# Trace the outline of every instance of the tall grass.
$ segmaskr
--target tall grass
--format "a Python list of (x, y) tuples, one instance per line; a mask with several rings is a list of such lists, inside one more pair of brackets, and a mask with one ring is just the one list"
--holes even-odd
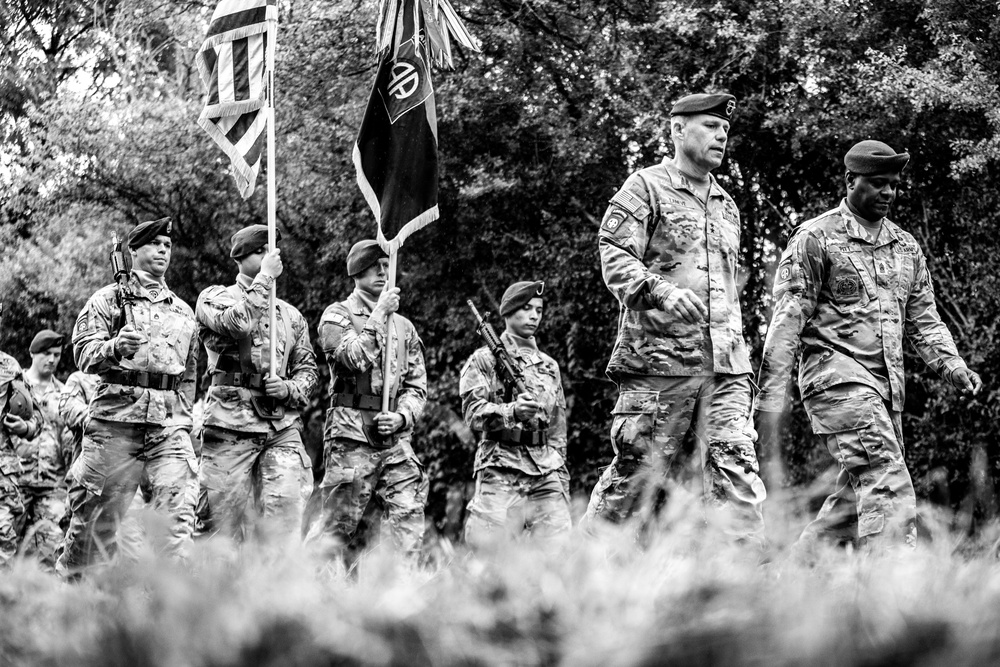
[[(987, 548), (969, 544), (948, 530), (949, 519), (924, 509), (926, 536), (915, 552), (877, 554), (831, 549), (819, 552), (816, 562), (806, 566), (789, 557), (789, 545), (806, 518), (796, 512), (768, 517), (773, 547), (770, 561), (761, 564), (756, 554), (722, 539), (693, 503), (672, 503), (663, 528), (643, 549), (635, 547), (631, 528), (612, 529), (595, 536), (574, 535), (558, 548), (521, 542), (474, 554), (439, 542), (430, 546), (428, 565), (409, 568), (388, 552), (376, 549), (349, 575), (305, 549), (276, 556), (218, 541), (200, 541), (183, 564), (148, 554), (95, 571), (76, 583), (65, 583), (24, 560), (0, 575), (0, 665), (188, 666), (205, 665), (944, 665), (950, 666), (1000, 664), (1000, 566)], [(1000, 530), (988, 525), (978, 544), (989, 545)]]

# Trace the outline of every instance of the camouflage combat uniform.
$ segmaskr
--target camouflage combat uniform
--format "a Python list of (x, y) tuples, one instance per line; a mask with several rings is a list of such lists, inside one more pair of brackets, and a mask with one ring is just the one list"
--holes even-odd
[[(426, 399), (426, 376), (422, 343), (411, 322), (397, 313), (392, 318), (395, 324), (393, 344), (396, 349), (390, 371), (390, 409), (403, 415), (406, 424), (383, 444), (366, 437), (364, 428), (381, 409), (386, 322), (371, 317), (374, 302), (368, 304), (356, 289), (345, 301), (333, 304), (324, 311), (319, 327), (320, 343), (331, 370), (331, 408), (327, 411), (324, 434), (325, 473), (320, 485), (321, 519), (310, 528), (309, 540), (323, 531), (350, 546), (357, 537), (362, 518), (375, 496), (384, 513), (395, 546), (406, 555), (415, 557), (421, 548), (424, 529), (424, 511), (428, 490), (426, 474), (411, 446), (414, 421), (422, 415)], [(360, 409), (350, 408), (356, 401)]]
[[(22, 469), (20, 459), (15, 448), (14, 435), (8, 433), (0, 419), (0, 566), (6, 566), (17, 552), (18, 544), (17, 526), (24, 512), (23, 498), (17, 482)], [(6, 413), (10, 383), (17, 381), (24, 382), (23, 372), (17, 361), (9, 355), (0, 351), (0, 414)], [(43, 419), (40, 407), (35, 403), (33, 407), (33, 416), (28, 422), (27, 440), (33, 438), (39, 433)]]
[(70, 452), (70, 464), (78, 458), (82, 450), (83, 435), (88, 417), (90, 401), (96, 393), (97, 386), (101, 379), (98, 375), (75, 371), (67, 378), (59, 398), (58, 411), (61, 418), (71, 437)]
[(268, 297), (274, 278), (264, 273), (253, 279), (241, 274), (235, 286), (211, 286), (201, 293), (196, 308), (200, 334), (208, 355), (208, 371), (213, 379), (205, 401), (201, 477), (201, 484), (206, 493), (212, 529), (241, 540), (263, 520), (266, 530), (279, 539), (297, 541), (301, 536), (303, 513), (312, 489), (312, 465), (301, 436), (303, 426), (299, 411), (306, 408), (319, 374), (306, 322), (297, 309), (279, 298), (276, 302), (276, 359), (289, 394), (281, 403), (280, 417), (264, 420), (252, 404), (264, 394), (262, 383), (270, 371)]
[(54, 377), (45, 386), (33, 385), (26, 376), (25, 381), (41, 411), (43, 417), (38, 435), (31, 440), (13, 437), (21, 464), (19, 480), (24, 510), (18, 530), (24, 553), (38, 556), (44, 566), (55, 566), (56, 552), (61, 542), (68, 519), (68, 506), (66, 476), (72, 453), (71, 437), (58, 412), (59, 398), (64, 384)]
[[(763, 528), (761, 505), (765, 497), (753, 443), (751, 368), (743, 335), (737, 276), (741, 227), (738, 209), (732, 199), (712, 177), (707, 204), (699, 200), (691, 183), (668, 160), (633, 174), (611, 200), (600, 229), (599, 242), (604, 280), (620, 304), (619, 333), (606, 371), (620, 389), (610, 435), (616, 456), (595, 486), (585, 520), (598, 516), (620, 522), (639, 509), (646, 511), (672, 473), (685, 439), (694, 435), (702, 446), (704, 492), (737, 523), (729, 529), (736, 535), (758, 537)], [(709, 313), (708, 321), (688, 323), (662, 310), (664, 299), (676, 288), (689, 288), (702, 299)]]
[(501, 536), (515, 536), (525, 532), (540, 537), (552, 537), (571, 529), (566, 464), (567, 434), (566, 407), (558, 364), (549, 356), (538, 350), (534, 337), (526, 339), (504, 332), (500, 337), (515, 364), (522, 370), (528, 391), (541, 406), (536, 416), (523, 423), (514, 416), (514, 396), (505, 396), (505, 389), (495, 370), (495, 358), (487, 347), (479, 348), (467, 361), (461, 373), (460, 390), (465, 421), (475, 431), (481, 434), (474, 465), (476, 492), (468, 507), (464, 538), (471, 545), (479, 545)]
[(814, 431), (822, 436), (841, 469), (836, 490), (804, 533), (806, 540), (823, 534), (845, 538), (864, 538), (882, 533), (901, 535), (911, 543), (915, 538), (915, 494), (904, 460), (900, 426), (904, 397), (903, 339), (904, 331), (929, 366), (950, 381), (958, 368), (965, 368), (949, 332), (938, 314), (924, 255), (913, 237), (886, 218), (874, 244), (843, 200), (840, 206), (800, 225), (781, 257), (774, 284), (774, 312), (766, 338), (760, 376), (760, 410), (778, 412), (785, 410), (788, 379), (800, 347), (799, 388)]
[(75, 360), (80, 370), (102, 376), (92, 400), (81, 454), (70, 469), (70, 497), (72, 517), (58, 568), (73, 570), (93, 562), (100, 551), (114, 554), (117, 527), (132, 501), (144, 474), (148, 479), (153, 507), (169, 517), (166, 549), (182, 555), (191, 539), (198, 490), (197, 477), (198, 464), (190, 436), (199, 347), (193, 310), (160, 281), (134, 270), (130, 279), (137, 298), (133, 308), (137, 330), (147, 338), (133, 358), (118, 359), (112, 344), (122, 317), (116, 303), (117, 285), (111, 284), (94, 293), (78, 317), (73, 336)]

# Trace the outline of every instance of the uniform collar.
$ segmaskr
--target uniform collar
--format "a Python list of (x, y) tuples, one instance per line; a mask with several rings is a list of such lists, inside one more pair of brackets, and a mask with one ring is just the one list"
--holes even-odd
[(245, 291), (249, 291), (255, 279), (239, 272), (236, 279), (236, 284)]
[[(682, 189), (687, 191), (697, 197), (695, 187), (689, 179), (675, 165), (672, 158), (665, 157), (662, 162), (672, 186), (676, 189)], [(714, 197), (723, 197), (724, 193), (713, 174), (709, 172), (709, 198)]]
[(538, 348), (534, 336), (526, 338), (514, 335), (505, 330), (501, 335), (501, 339), (506, 346), (516, 352), (538, 353)]
[(162, 278), (158, 279), (146, 272), (135, 269), (132, 270), (132, 283), (138, 294), (151, 301), (172, 301), (172, 295), (165, 282)]
[(886, 245), (891, 242), (899, 240), (899, 230), (898, 226), (886, 217), (881, 218), (882, 228), (877, 243), (873, 244), (868, 240), (868, 236), (865, 230), (849, 207), (846, 198), (841, 201), (839, 209), (843, 221), (849, 238), (861, 241), (870, 245), (881, 246)]
[(365, 295), (356, 287), (348, 298), (348, 302), (354, 314), (363, 315), (370, 315), (374, 308), (377, 302)]

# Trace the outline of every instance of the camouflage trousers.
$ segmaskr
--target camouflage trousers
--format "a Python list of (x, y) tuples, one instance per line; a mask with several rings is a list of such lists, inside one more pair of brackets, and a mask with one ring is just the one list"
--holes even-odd
[(840, 467), (835, 490), (825, 501), (815, 520), (804, 529), (800, 542), (806, 545), (820, 538), (838, 541), (870, 541), (881, 535), (889, 541), (916, 545), (916, 504), (914, 486), (904, 461), (901, 425), (901, 413), (892, 411), (874, 389), (858, 383), (850, 383), (836, 386), (803, 401), (815, 433), (823, 438), (829, 451)]
[(17, 528), (24, 511), (24, 507), (20, 489), (16, 480), (16, 474), (6, 474), (0, 471), (0, 567), (7, 566), (17, 553), (19, 541)]
[(358, 551), (366, 537), (361, 529), (363, 518), (376, 512), (383, 516), (395, 547), (408, 558), (417, 558), (422, 546), (424, 530), (424, 513), (429, 487), (425, 472), (408, 443), (398, 443), (390, 449), (377, 449), (365, 443), (343, 438), (335, 438), (324, 443), (325, 473), (319, 487), (317, 517), (309, 529), (307, 541), (312, 541), (324, 535), (335, 538), (347, 551)]
[(150, 507), (167, 518), (162, 548), (172, 554), (183, 556), (191, 541), (198, 490), (197, 473), (198, 465), (188, 430), (184, 428), (114, 422), (92, 419), (85, 433), (82, 452), (71, 468), (69, 498), (72, 516), (57, 567), (61, 571), (73, 571), (94, 563), (101, 554), (114, 555), (117, 548), (117, 532), (142, 480), (149, 483)]
[(24, 510), (19, 522), (18, 531), (21, 552), (38, 558), (45, 567), (52, 568), (56, 565), (57, 551), (63, 539), (69, 513), (67, 490), (63, 486), (47, 487), (21, 486), (21, 494)]
[(568, 533), (572, 526), (568, 494), (564, 486), (562, 468), (543, 475), (530, 475), (518, 470), (489, 467), (477, 472), (475, 494), (468, 506), (468, 514), (464, 531), (466, 541), (470, 546), (479, 547), (500, 540), (508, 540), (524, 535), (545, 539), (552, 539)]
[(584, 523), (600, 518), (620, 523), (637, 513), (645, 522), (653, 516), (673, 485), (681, 484), (687, 467), (681, 459), (686, 444), (696, 444), (702, 492), (724, 521), (723, 530), (734, 537), (763, 543), (762, 504), (766, 495), (759, 471), (754, 445), (755, 432), (752, 423), (753, 386), (747, 374), (683, 377), (625, 376), (621, 379), (619, 399), (613, 411), (611, 438), (615, 456), (608, 468), (604, 470), (592, 493)]
[(311, 461), (306, 453), (299, 428), (293, 425), (279, 432), (243, 433), (207, 425), (203, 431), (200, 480), (207, 504), (207, 532), (222, 534), (241, 541), (254, 535), (263, 542), (292, 546), (301, 539), (303, 514), (313, 486)]

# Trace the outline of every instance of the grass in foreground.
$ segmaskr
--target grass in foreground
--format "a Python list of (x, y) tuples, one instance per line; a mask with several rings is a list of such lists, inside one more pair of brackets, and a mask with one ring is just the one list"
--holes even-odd
[[(0, 665), (200, 666), (205, 665), (768, 665), (982, 665), (1000, 663), (1000, 566), (990, 554), (954, 556), (959, 539), (931, 521), (932, 541), (924, 541), (915, 553), (878, 556), (833, 550), (821, 553), (814, 567), (799, 566), (785, 556), (797, 524), (772, 521), (775, 557), (766, 565), (714, 535), (689, 507), (677, 509), (666, 530), (644, 550), (633, 548), (629, 531), (617, 530), (596, 540), (575, 534), (563, 548), (547, 551), (522, 543), (475, 555), (435, 548), (437, 564), (414, 571), (403, 567), (388, 553), (375, 552), (364, 560), (355, 578), (348, 578), (306, 551), (269, 559), (222, 542), (201, 542), (185, 564), (145, 556), (133, 563), (115, 565), (68, 585), (24, 560), (0, 576)], [(988, 545), (1000, 529), (990, 525), (981, 540)]]

